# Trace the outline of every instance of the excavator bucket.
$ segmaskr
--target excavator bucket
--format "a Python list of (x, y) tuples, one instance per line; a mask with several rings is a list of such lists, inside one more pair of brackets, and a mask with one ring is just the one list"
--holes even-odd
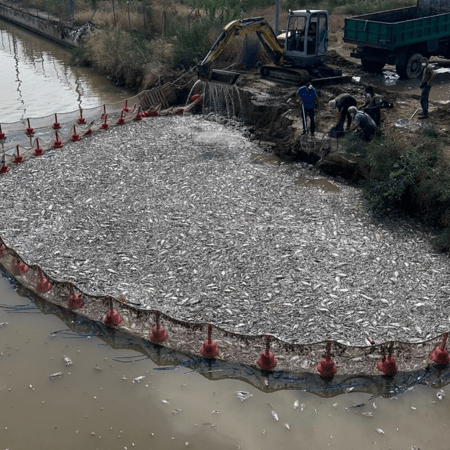
[(212, 70), (211, 79), (211, 81), (222, 83), (230, 85), (234, 85), (236, 83), (238, 76), (239, 78), (240, 73), (222, 70)]
[(236, 83), (238, 76), (239, 78), (240, 73), (222, 70), (217, 70), (215, 69), (210, 72), (210, 77), (206, 78), (207, 77), (202, 77), (199, 73), (199, 78), (205, 80), (212, 82), (220, 83), (229, 85), (233, 85)]

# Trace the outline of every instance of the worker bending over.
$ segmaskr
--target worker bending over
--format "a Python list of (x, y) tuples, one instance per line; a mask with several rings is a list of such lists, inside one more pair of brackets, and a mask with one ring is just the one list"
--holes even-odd
[(303, 134), (307, 134), (308, 129), (307, 124), (307, 114), (310, 119), (310, 130), (311, 136), (314, 136), (316, 126), (315, 121), (315, 103), (317, 98), (317, 94), (311, 83), (307, 83), (307, 85), (303, 86), (298, 89), (297, 94), (300, 98), (302, 106), (302, 114), (303, 130)]
[(351, 106), (348, 110), (352, 117), (354, 122), (354, 128), (360, 130), (360, 136), (365, 142), (369, 142), (372, 138), (374, 134), (377, 130), (377, 126), (373, 119), (370, 116), (370, 115), (362, 111), (358, 110), (355, 106)]
[(350, 130), (352, 119), (351, 115), (348, 111), (351, 106), (357, 106), (357, 100), (351, 94), (345, 93), (339, 95), (328, 103), (331, 108), (337, 108), (340, 114), (340, 119), (336, 129), (343, 129), (343, 125), (347, 118), (347, 125), (346, 130)]

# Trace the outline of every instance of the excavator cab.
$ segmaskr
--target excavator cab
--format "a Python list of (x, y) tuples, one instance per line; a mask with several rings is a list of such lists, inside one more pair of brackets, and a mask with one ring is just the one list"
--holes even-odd
[(328, 12), (324, 10), (302, 10), (298, 11), (289, 11), (287, 19), (286, 32), (278, 36), (278, 40), (280, 44), (284, 49), (284, 65), (295, 67), (312, 67), (321, 65), (326, 61), (328, 50)]

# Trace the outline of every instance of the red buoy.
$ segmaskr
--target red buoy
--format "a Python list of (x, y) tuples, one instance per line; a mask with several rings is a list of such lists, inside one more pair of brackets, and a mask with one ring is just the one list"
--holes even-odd
[(2, 132), (1, 123), (0, 125), (0, 140), (2, 140), (6, 139), (6, 137), (5, 133)]
[(68, 300), (68, 308), (72, 310), (75, 309), (82, 309), (85, 304), (85, 303), (79, 295), (74, 292), (74, 289), (72, 285), (71, 289), (71, 293)]
[(92, 134), (93, 132), (90, 126), (88, 129), (84, 134), (84, 136), (87, 136)]
[(47, 292), (51, 290), (52, 286), (48, 280), (43, 276), (42, 269), (38, 267), (38, 278), (36, 288), (36, 292), (42, 294)]
[(19, 163), (23, 163), (24, 161), (24, 159), (22, 155), (20, 155), (20, 152), (19, 145), (16, 145), (16, 153), (14, 155), (12, 162), (17, 164)]
[(331, 380), (337, 372), (336, 368), (335, 363), (331, 358), (331, 340), (327, 340), (326, 355), (322, 358), (320, 362), (316, 367), (316, 369), (319, 373), (324, 379)]
[(35, 156), (39, 156), (43, 155), (43, 149), (39, 146), (39, 142), (38, 138), (36, 138), (34, 152), (33, 152)]
[(7, 173), (9, 170), (9, 166), (7, 165), (5, 160), (2, 160), (1, 163), (0, 170), (0, 174), (5, 173)]
[(60, 139), (57, 131), (55, 131), (55, 140), (53, 146), (55, 149), (59, 149), (63, 147), (63, 145)]
[(202, 104), (201, 94), (195, 94), (191, 96), (190, 99), (191, 102), (196, 102), (198, 106)]
[(449, 364), (450, 363), (450, 359), (448, 350), (445, 348), (447, 339), (448, 337), (448, 333), (444, 333), (442, 341), (441, 344), (436, 347), (430, 354), (429, 356), (430, 358), (436, 365), (441, 366), (445, 366)]
[(396, 361), (392, 354), (394, 343), (394, 341), (390, 341), (390, 346), (388, 351), (388, 355), (383, 355), (383, 359), (377, 362), (377, 366), (378, 370), (387, 376), (393, 376), (397, 373), (398, 369), (396, 365)]
[(80, 141), (81, 140), (80, 136), (76, 133), (76, 128), (74, 124), (73, 126), (73, 133), (71, 137), (71, 141), (76, 142), (76, 141)]
[(123, 116), (124, 110), (122, 110), (121, 113), (120, 117), (117, 122), (117, 125), (123, 125), (125, 122), (125, 120)]
[(206, 358), (214, 358), (218, 356), (219, 352), (218, 346), (214, 340), (212, 340), (211, 336), (212, 332), (212, 328), (211, 324), (208, 324), (208, 339), (204, 341), (203, 345), (200, 351), (201, 355), (205, 357)]
[(84, 117), (83, 119), (82, 111), (83, 111), (81, 107), (80, 110), (80, 116), (77, 121), (77, 123), (81, 125), (86, 123)]
[(162, 325), (160, 325), (159, 320), (159, 312), (157, 311), (155, 315), (156, 315), (156, 322), (157, 323), (152, 326), (152, 331), (150, 334), (149, 339), (153, 342), (157, 343), (161, 343), (168, 339), (168, 333), (167, 333)]
[(34, 134), (34, 130), (30, 125), (30, 121), (28, 118), (27, 121), (28, 127), (26, 129), (26, 133), (27, 135), (31, 135)]
[(176, 110), (175, 113), (175, 114), (180, 115), (184, 114), (184, 109), (182, 108), (180, 108)]
[(101, 118), (102, 120), (107, 116), (106, 111), (106, 105), (103, 105), (103, 111), (101, 115)]
[(275, 368), (277, 364), (277, 361), (273, 353), (270, 349), (270, 338), (267, 334), (265, 337), (266, 343), (266, 347), (265, 351), (261, 352), (259, 358), (257, 362), (258, 365), (261, 369), (266, 371), (271, 370)]
[(122, 112), (128, 113), (131, 110), (128, 107), (128, 101), (126, 98), (125, 103), (125, 104), (123, 108), (122, 107)]
[(138, 110), (134, 119), (136, 121), (140, 121), (142, 118), (141, 109), (140, 105), (138, 109)]
[(105, 113), (103, 117), (103, 122), (100, 127), (102, 130), (106, 130), (110, 127), (109, 126), (107, 122), (107, 119), (108, 117)]
[(154, 111), (149, 111), (147, 115), (148, 116), (149, 116), (153, 117), (158, 116), (159, 111), (157, 110), (152, 110)]
[(22, 261), (19, 261), (16, 257), (11, 267), (11, 272), (13, 276), (21, 276), (27, 273), (29, 270), (28, 266)]
[(110, 298), (110, 308), (105, 314), (103, 318), (103, 322), (106, 326), (111, 327), (117, 327), (122, 321), (123, 320), (118, 311), (113, 308), (113, 305), (112, 298)]
[(59, 124), (57, 120), (57, 115), (55, 112), (54, 117), (55, 115), (55, 121), (53, 125), (53, 129), (56, 129), (54, 130), (61, 128), (60, 122)]

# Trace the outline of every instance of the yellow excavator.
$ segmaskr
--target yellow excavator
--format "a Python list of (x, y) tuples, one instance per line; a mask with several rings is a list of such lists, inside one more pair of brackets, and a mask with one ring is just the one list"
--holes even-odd
[(197, 67), (198, 79), (234, 84), (240, 74), (236, 72), (212, 69), (212, 64), (228, 44), (237, 36), (255, 33), (266, 51), (272, 58), (274, 65), (265, 65), (260, 68), (262, 78), (286, 83), (299, 85), (308, 82), (331, 82), (343, 79), (342, 72), (321, 65), (328, 59), (328, 12), (324, 10), (298, 10), (289, 12), (287, 19), (286, 31), (277, 37), (265, 18), (259, 17), (235, 20), (226, 25), (220, 35), (203, 60)]

